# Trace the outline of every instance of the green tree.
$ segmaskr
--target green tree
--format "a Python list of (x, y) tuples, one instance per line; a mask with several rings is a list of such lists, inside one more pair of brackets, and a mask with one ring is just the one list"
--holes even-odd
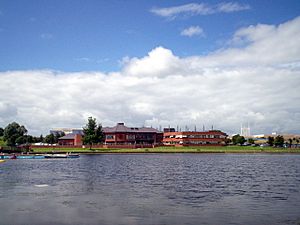
[(0, 136), (1, 138), (4, 134), (4, 130), (1, 126), (0, 128)]
[(232, 138), (232, 141), (234, 145), (240, 144), (241, 145), (245, 143), (246, 141), (246, 140), (242, 135), (241, 137), (238, 133), (236, 136), (235, 134)]
[(288, 139), (289, 143), (289, 147), (291, 148), (292, 147), (293, 139), (291, 138)]
[(103, 141), (104, 137), (104, 135), (102, 129), (102, 125), (100, 124), (97, 125), (96, 120), (96, 118), (89, 117), (88, 120), (88, 122), (84, 128), (83, 126), (83, 134), (84, 132), (83, 142), (84, 144), (88, 144), (90, 147), (91, 150), (93, 144), (100, 143)]
[(49, 144), (54, 144), (55, 142), (55, 138), (54, 134), (50, 133), (52, 134), (47, 135), (45, 138), (45, 142)]
[(58, 143), (59, 138), (65, 136), (65, 133), (63, 132), (56, 132), (54, 136), (54, 143)]
[(1, 135), (0, 140), (0, 146), (6, 146), (6, 142), (5, 142), (3, 137)]
[(44, 142), (44, 138), (42, 134), (41, 134), (38, 140), (38, 142), (42, 142), (43, 143)]
[(6, 142), (8, 146), (14, 146), (17, 144), (23, 144), (24, 142), (24, 136), (27, 132), (26, 128), (22, 125), (17, 124), (19, 123), (14, 122), (12, 123), (7, 125), (4, 130), (4, 136), (3, 134), (4, 139)]
[(26, 139), (26, 143), (30, 144), (33, 143), (33, 136), (29, 135), (25, 135)]
[(281, 135), (277, 136), (276, 136), (274, 140), (274, 145), (277, 147), (283, 147), (284, 141), (284, 140), (283, 136), (279, 136)]
[(250, 144), (255, 144), (255, 143), (254, 139), (250, 138), (248, 140), (249, 145)]
[(274, 139), (275, 141), (274, 137), (270, 136), (269, 135), (267, 143), (271, 146), (275, 145), (274, 144)]

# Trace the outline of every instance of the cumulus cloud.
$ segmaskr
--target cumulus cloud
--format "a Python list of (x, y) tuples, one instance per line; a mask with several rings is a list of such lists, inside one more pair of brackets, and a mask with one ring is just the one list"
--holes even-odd
[(163, 47), (156, 47), (145, 56), (141, 58), (124, 58), (121, 71), (112, 73), (90, 72), (67, 73), (47, 70), (23, 71), (9, 71), (0, 73), (0, 126), (4, 126), (10, 122), (15, 121), (25, 125), (32, 134), (46, 133), (53, 127), (81, 127), (85, 125), (88, 116), (93, 116), (106, 127), (122, 121), (129, 125), (138, 126), (146, 125), (155, 127), (174, 126), (194, 128), (194, 124), (201, 129), (203, 124), (208, 128), (212, 125), (217, 129), (221, 129), (229, 133), (237, 133), (241, 123), (250, 123), (251, 129), (254, 133), (287, 132), (298, 132), (300, 125), (300, 94), (299, 90), (300, 82), (300, 17), (277, 26), (260, 24), (243, 28), (235, 32), (228, 46), (204, 56), (178, 57), (171, 50)]
[(181, 34), (182, 36), (186, 36), (191, 37), (197, 35), (204, 36), (204, 32), (202, 28), (198, 26), (191, 26), (187, 28), (183, 30), (182, 30)]
[(176, 6), (161, 8), (154, 8), (149, 11), (159, 16), (165, 17), (171, 19), (173, 19), (179, 16), (183, 16), (204, 15), (208, 15), (218, 13), (229, 13), (233, 12), (246, 10), (250, 9), (250, 6), (245, 4), (240, 4), (236, 2), (229, 2), (225, 3), (221, 3), (216, 5), (212, 5), (204, 3), (193, 3)]

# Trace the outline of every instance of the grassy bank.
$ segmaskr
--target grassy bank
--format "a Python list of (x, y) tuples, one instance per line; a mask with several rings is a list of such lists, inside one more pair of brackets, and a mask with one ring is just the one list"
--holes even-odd
[(300, 153), (300, 148), (296, 149), (284, 148), (260, 147), (239, 146), (228, 146), (224, 147), (160, 147), (154, 148), (132, 149), (92, 149), (92, 150), (80, 148), (57, 148), (53, 149), (49, 148), (45, 149), (46, 148), (39, 148), (33, 149), (33, 153), (61, 152), (62, 153), (67, 152), (92, 154), (93, 153)]

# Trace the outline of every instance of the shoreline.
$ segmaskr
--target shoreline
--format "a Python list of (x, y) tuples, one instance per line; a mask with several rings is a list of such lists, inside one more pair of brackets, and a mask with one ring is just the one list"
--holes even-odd
[(80, 154), (85, 154), (89, 155), (96, 154), (156, 154), (161, 154), (159, 153), (168, 154), (174, 154), (178, 153), (183, 154), (189, 153), (196, 154), (205, 154), (203, 153), (212, 154), (265, 154), (263, 153), (272, 154), (300, 154), (300, 148), (291, 148), (293, 149), (285, 148), (280, 148), (264, 147), (266, 148), (252, 147), (229, 146), (227, 147), (215, 147), (197, 148), (193, 147), (175, 148), (151, 148), (129, 149), (91, 149), (93, 150), (85, 149), (86, 150), (76, 148), (46, 149), (35, 149), (29, 154), (50, 154), (54, 153), (56, 154), (61, 153), (61, 154), (70, 152)]

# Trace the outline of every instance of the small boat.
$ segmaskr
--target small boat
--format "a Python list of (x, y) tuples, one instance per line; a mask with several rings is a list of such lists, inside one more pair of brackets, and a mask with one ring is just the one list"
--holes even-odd
[(77, 154), (47, 154), (43, 156), (46, 158), (79, 158), (79, 155)]
[(43, 159), (46, 157), (43, 155), (19, 155), (18, 154), (17, 159)]
[(1, 157), (0, 155), (0, 159), (43, 159), (45, 158), (44, 155), (2, 155)]
[(1, 163), (5, 162), (5, 160), (0, 160), (0, 164)]

